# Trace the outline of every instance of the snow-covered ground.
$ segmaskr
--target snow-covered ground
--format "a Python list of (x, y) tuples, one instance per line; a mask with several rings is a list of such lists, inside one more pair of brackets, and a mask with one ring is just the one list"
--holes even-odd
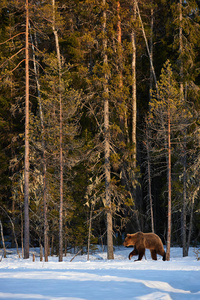
[(63, 262), (58, 262), (58, 257), (50, 257), (48, 262), (40, 262), (37, 256), (35, 262), (32, 261), (32, 254), (28, 260), (19, 259), (13, 249), (6, 259), (3, 258), (0, 264), (0, 299), (17, 299), (76, 300), (81, 299), (96, 300), (100, 300), (113, 299), (111, 300), (132, 299), (148, 300), (160, 299), (164, 300), (175, 299), (187, 300), (192, 299), (200, 299), (200, 261), (198, 261), (193, 249), (191, 248), (188, 257), (182, 258), (182, 249), (178, 248), (171, 248), (171, 260), (163, 262), (161, 257), (159, 256), (157, 261), (152, 261), (148, 249), (146, 252), (146, 258), (141, 261), (128, 260), (128, 254), (133, 250), (128, 248), (121, 247), (115, 249), (115, 259), (111, 261), (106, 259), (106, 253), (99, 252), (90, 256), (90, 261), (87, 261), (87, 255), (76, 256), (72, 262), (69, 260), (74, 256), (69, 254), (65, 257)]

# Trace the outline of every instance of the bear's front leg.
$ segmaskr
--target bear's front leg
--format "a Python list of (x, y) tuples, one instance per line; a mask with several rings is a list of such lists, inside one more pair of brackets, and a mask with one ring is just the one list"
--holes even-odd
[(137, 260), (134, 261), (138, 261), (142, 260), (143, 256), (145, 253), (145, 248), (142, 248), (138, 249), (138, 251), (139, 255)]
[(131, 260), (132, 256), (137, 255), (138, 255), (138, 252), (136, 248), (134, 248), (134, 249), (129, 255), (129, 260)]

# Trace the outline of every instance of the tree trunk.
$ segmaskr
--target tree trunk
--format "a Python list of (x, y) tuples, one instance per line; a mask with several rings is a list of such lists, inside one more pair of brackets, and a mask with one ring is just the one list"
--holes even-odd
[(29, 24), (29, 7), (28, 0), (26, 0), (26, 37), (25, 58), (25, 68), (26, 86), (25, 107), (25, 158), (24, 165), (25, 163), (24, 172), (24, 259), (28, 259), (29, 257), (29, 32), (28, 28)]
[[(35, 49), (33, 39), (31, 34), (30, 36), (32, 44), (33, 59), (33, 63), (35, 75), (36, 82), (38, 95), (39, 107), (40, 117), (42, 136), (42, 145), (43, 163), (42, 161), (43, 167), (43, 195), (44, 215), (44, 252), (45, 262), (49, 261), (48, 260), (48, 229), (47, 210), (47, 192), (46, 173), (46, 160), (45, 145), (45, 141), (44, 137), (45, 135), (44, 120), (42, 106), (41, 96), (40, 91), (40, 87), (38, 70), (36, 62)], [(37, 47), (37, 41), (35, 37), (35, 42)], [(30, 28), (30, 24), (29, 22), (29, 26)]]
[[(133, 163), (133, 168), (136, 168), (136, 150), (137, 152), (136, 145), (136, 132), (137, 114), (137, 108), (136, 89), (136, 47), (135, 32), (133, 28), (131, 35), (132, 51), (132, 145), (134, 146)], [(133, 13), (134, 15), (134, 21), (136, 18), (136, 2), (134, 1)]]
[[(117, 16), (118, 20), (117, 25), (117, 32), (118, 50), (118, 54), (119, 62), (118, 60), (119, 70), (119, 88), (120, 98), (120, 103), (123, 103), (123, 75), (122, 71), (123, 65), (123, 61), (122, 44), (121, 46), (122, 38), (121, 19), (120, 12), (121, 4), (120, 6), (120, 1), (117, 1)], [(125, 128), (125, 134), (127, 142), (128, 144), (129, 142), (128, 121), (127, 118), (127, 106), (125, 102), (124, 104), (125, 110), (123, 111), (122, 109), (122, 116), (121, 113), (119, 117), (120, 119), (120, 123), (122, 132), (123, 132)], [(121, 139), (119, 140), (125, 140), (125, 139), (122, 133), (119, 138)]]
[[(14, 224), (11, 218), (8, 214), (6, 210), (2, 207), (1, 208), (9, 219), (12, 227), (13, 236), (12, 234), (14, 242), (12, 243), (15, 243), (16, 249), (17, 249), (17, 253), (20, 259), (20, 255), (18, 246), (17, 239), (16, 237)], [(12, 244), (11, 246), (14, 248), (14, 245)]]
[(182, 14), (182, 0), (179, 0), (179, 24), (180, 22), (179, 27), (179, 47), (180, 63), (180, 91), (182, 93), (180, 93), (183, 100), (184, 95), (183, 80), (183, 64), (182, 60), (183, 44), (183, 36), (182, 19), (183, 19)]
[[(137, 142), (136, 138), (137, 118), (137, 106), (136, 85), (136, 37), (135, 30), (133, 27), (131, 34), (132, 55), (132, 61), (131, 65), (132, 73), (132, 123), (131, 138), (131, 142), (134, 149), (133, 148), (132, 161), (132, 165), (131, 169), (132, 171), (131, 176), (131, 180), (134, 182), (136, 178), (135, 173), (137, 158)], [(134, 212), (135, 211), (134, 215), (136, 219), (138, 230), (141, 230), (138, 215), (136, 200), (136, 187), (132, 185), (131, 198), (133, 198), (134, 203), (133, 208)], [(137, 1), (133, 0), (133, 19), (136, 20), (136, 2)]]
[[(151, 10), (151, 24), (150, 39), (150, 59), (152, 62), (153, 65), (153, 34), (154, 18), (154, 11), (152, 7)], [(150, 66), (150, 91), (149, 95), (150, 93), (150, 99), (151, 97), (151, 91), (153, 88), (153, 73), (151, 65)]]
[(182, 241), (183, 253), (183, 257), (188, 256), (187, 246), (186, 241), (186, 203), (187, 199), (186, 186), (186, 179), (187, 181), (186, 171), (187, 167), (186, 166), (187, 162), (186, 157), (186, 143), (184, 140), (184, 145), (183, 168), (183, 197), (182, 214), (181, 218), (182, 220), (181, 224), (182, 228)]
[(21, 224), (21, 243), (22, 253), (22, 257), (24, 257), (24, 238), (23, 240), (24, 234), (24, 226), (23, 222), (24, 218), (23, 219), (23, 214), (22, 209), (20, 214)]
[[(153, 207), (153, 203), (151, 185), (151, 171), (150, 154), (150, 150), (148, 132), (148, 127), (146, 130), (146, 135), (147, 147), (146, 145), (147, 151), (147, 164), (148, 182), (148, 189), (149, 199), (151, 218), (151, 229), (153, 233), (154, 231), (154, 220)], [(154, 11), (152, 7), (151, 9), (151, 22), (150, 41), (150, 60), (152, 63), (153, 65), (153, 34), (154, 16)], [(153, 73), (151, 65), (150, 66), (150, 89), (149, 93), (150, 97), (150, 102), (151, 100), (151, 92), (153, 88)], [(152, 2), (151, 0), (151, 4), (152, 6)]]
[(152, 193), (151, 184), (151, 171), (150, 154), (150, 145), (148, 133), (148, 128), (146, 128), (146, 143), (147, 159), (147, 169), (148, 185), (148, 189), (149, 203), (150, 207), (151, 223), (151, 229), (153, 233), (154, 231), (154, 222), (153, 205)]
[[(112, 226), (112, 216), (111, 205), (110, 182), (111, 177), (110, 170), (110, 144), (109, 121), (109, 100), (108, 79), (108, 75), (109, 74), (105, 73), (104, 77), (105, 80), (103, 85), (104, 91), (104, 146), (105, 168), (105, 204), (106, 208), (107, 228), (107, 258), (110, 259), (114, 259), (113, 247)], [(105, 7), (106, 3), (106, 0), (103, 0), (103, 9), (104, 7), (103, 14), (103, 62), (106, 67), (108, 63), (106, 51), (107, 51), (107, 47), (106, 26), (106, 11)]]
[(168, 172), (168, 222), (167, 239), (167, 243), (166, 256), (166, 260), (170, 261), (170, 255), (171, 237), (171, 125), (170, 108), (170, 104), (168, 107), (168, 168), (167, 166)]
[[(184, 140), (184, 148), (183, 167), (183, 200), (181, 216), (181, 229), (182, 241), (183, 253), (183, 257), (187, 256), (188, 255), (187, 251), (186, 238), (186, 202), (187, 198), (186, 193), (186, 143)], [(180, 96), (182, 101), (184, 101), (184, 95), (183, 76), (183, 64), (182, 60), (183, 44), (183, 38), (182, 19), (183, 19), (182, 14), (182, 0), (179, 0), (179, 45), (180, 65)]]
[(4, 251), (4, 258), (6, 258), (6, 248), (4, 238), (3, 230), (3, 226), (1, 220), (0, 221), (1, 235), (2, 242)]
[[(187, 254), (188, 256), (189, 249), (191, 238), (193, 223), (193, 218), (194, 206), (195, 196), (195, 192), (192, 198), (191, 208), (190, 213), (190, 220), (188, 232), (187, 247)], [(200, 188), (199, 186), (196, 190), (197, 193)]]
[(55, 0), (52, 0), (53, 12), (53, 22), (52, 26), (55, 39), (58, 64), (59, 74), (59, 93), (60, 113), (60, 117), (59, 115), (60, 121), (60, 128), (59, 132), (60, 142), (60, 201), (59, 220), (59, 262), (63, 261), (63, 144), (62, 140), (63, 136), (63, 127), (62, 106), (61, 85), (61, 62), (60, 49), (59, 44), (58, 35), (55, 23)]
[(92, 215), (93, 205), (91, 205), (91, 208), (89, 218), (89, 224), (88, 239), (88, 250), (87, 259), (89, 262), (89, 258), (90, 246), (91, 236), (92, 222)]
[(144, 28), (143, 22), (141, 17), (139, 8), (137, 0), (133, 0), (135, 1), (137, 10), (139, 17), (140, 22), (142, 29), (143, 36), (145, 41), (146, 47), (150, 61), (150, 65), (152, 72), (156, 88), (157, 92), (158, 90), (157, 81), (155, 72), (152, 59), (151, 58), (151, 54), (149, 49), (148, 42), (146, 36), (146, 34)]
[(121, 41), (122, 33), (121, 29), (121, 25), (120, 8), (120, 1), (117, 1), (117, 15), (118, 19), (117, 26), (117, 36), (119, 51), (119, 87), (122, 88), (123, 84), (122, 69), (121, 70), (122, 62), (122, 56)]

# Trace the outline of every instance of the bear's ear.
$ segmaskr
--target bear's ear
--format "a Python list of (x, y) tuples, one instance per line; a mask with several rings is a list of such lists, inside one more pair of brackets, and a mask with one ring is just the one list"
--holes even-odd
[(127, 237), (131, 236), (131, 234), (127, 234)]

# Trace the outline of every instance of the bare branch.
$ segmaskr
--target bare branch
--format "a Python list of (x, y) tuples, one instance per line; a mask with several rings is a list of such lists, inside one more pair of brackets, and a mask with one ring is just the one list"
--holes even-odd
[(22, 33), (19, 33), (5, 41), (1, 43), (0, 44), (1, 45), (5, 44), (6, 43), (11, 40), (20, 35), (25, 34), (25, 32), (20, 32)]
[(5, 63), (9, 61), (17, 55), (24, 50), (26, 49), (24, 48), (21, 49), (13, 55), (2, 64), (1, 63), (0, 68), (2, 68)]

